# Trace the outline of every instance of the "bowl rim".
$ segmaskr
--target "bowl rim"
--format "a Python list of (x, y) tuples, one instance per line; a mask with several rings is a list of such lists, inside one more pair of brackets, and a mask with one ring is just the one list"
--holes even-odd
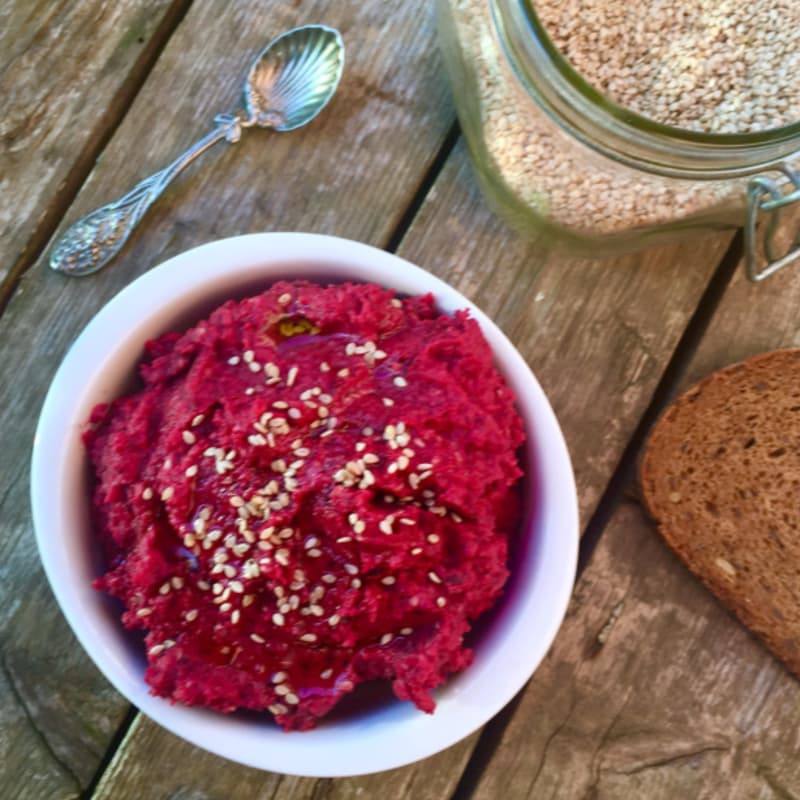
[[(519, 692), (546, 655), (565, 615), (576, 575), (579, 529), (577, 494), (567, 445), (549, 401), (524, 359), (490, 318), (452, 286), (401, 257), (370, 245), (334, 236), (294, 232), (248, 234), (210, 242), (178, 254), (147, 271), (111, 298), (83, 329), (63, 359), (51, 383), (36, 427), (31, 464), (31, 500), (37, 548), (50, 586), (67, 621), (86, 652), (117, 691), (154, 721), (195, 745), (246, 766), (306, 777), (340, 777), (372, 773), (405, 765), (442, 751), (481, 727)], [(150, 695), (141, 673), (137, 678), (124, 645), (108, 626), (123, 627), (102, 614), (102, 594), (91, 588), (86, 554), (73, 554), (77, 511), (69, 501), (81, 479), (67, 468), (71, 456), (81, 458), (80, 436), (92, 405), (115, 394), (106, 376), (123, 354), (128, 375), (139, 361), (144, 341), (167, 330), (168, 319), (244, 285), (251, 280), (264, 288), (279, 280), (301, 279), (303, 271), (326, 279), (376, 282), (405, 294), (432, 293), (440, 309), (447, 313), (465, 307), (478, 323), (493, 352), (498, 367), (515, 393), (536, 465), (547, 455), (548, 468), (537, 475), (537, 507), (528, 527), (538, 529), (529, 546), (536, 551), (523, 566), (536, 577), (489, 642), (468, 669), (452, 677), (437, 693), (437, 712), (428, 716), (400, 702), (343, 724), (338, 722), (308, 732), (273, 735), (262, 723), (237, 719), (204, 709), (184, 707)], [(471, 701), (476, 687), (491, 674), (497, 647), (505, 658), (504, 681), (485, 702)], [(548, 607), (535, 638), (527, 633), (534, 602), (546, 594)], [(254, 747), (252, 732), (258, 730), (259, 747)], [(536, 417), (535, 439), (529, 424)], [(152, 308), (143, 319), (141, 308)]]

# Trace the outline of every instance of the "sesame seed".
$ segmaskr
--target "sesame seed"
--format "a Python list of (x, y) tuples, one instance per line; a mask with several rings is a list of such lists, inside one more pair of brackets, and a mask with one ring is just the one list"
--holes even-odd
[(379, 523), (379, 529), (385, 534), (392, 534), (393, 532), (392, 524), (393, 518), (388, 516)]
[(330, 573), (326, 573), (321, 576), (321, 580), (326, 583), (329, 584), (335, 583), (336, 577)]
[(186, 477), (193, 477), (197, 476), (200, 468), (196, 465), (192, 465), (186, 469), (185, 473)]
[(146, 487), (142, 492), (142, 497), (144, 500), (148, 500), (152, 499), (153, 495), (153, 491), (151, 487)]
[(228, 359), (227, 363), (232, 366), (237, 366), (240, 362), (240, 357), (238, 356), (233, 356)]
[(365, 521), (359, 519), (352, 526), (354, 533), (359, 534), (363, 533), (366, 529), (366, 525)]
[(242, 599), (242, 607), (248, 607), (255, 601), (255, 595), (249, 594), (244, 596)]
[(409, 627), (405, 627), (399, 630), (402, 635), (409, 635), (413, 633), (413, 628)]
[(182, 577), (178, 576), (173, 576), (170, 581), (172, 587), (177, 590), (181, 589), (184, 585), (184, 581)]
[(229, 602), (223, 602), (220, 606), (220, 610), (221, 612), (226, 613), (230, 611), (233, 605)]
[(303, 634), (300, 638), (301, 641), (306, 642), (313, 643), (311, 642), (316, 642), (317, 638), (316, 634), (310, 633), (306, 633), (308, 634)]
[(320, 365), (320, 371), (325, 372), (329, 372), (331, 368), (330, 367), (328, 363), (323, 361)]
[(251, 640), (257, 643), (261, 644), (265, 643), (266, 640), (258, 634), (254, 633), (251, 633), (250, 636)]
[(244, 352), (243, 357), (244, 361), (248, 363), (252, 363), (255, 357), (254, 350), (249, 349)]
[(272, 619), (273, 623), (277, 626), (283, 626), (285, 623), (285, 618), (282, 613), (276, 613), (272, 615)]
[(389, 585), (394, 585), (396, 582), (396, 578), (393, 576), (385, 576), (385, 577), (381, 579), (381, 583), (388, 586)]
[(418, 555), (422, 553), (424, 549), (420, 547), (416, 547), (411, 549), (410, 553), (412, 554), (410, 555)]
[(163, 644), (159, 644), (152, 647), (148, 650), (148, 654), (154, 656), (160, 654), (165, 648)]
[(172, 486), (168, 486), (162, 491), (160, 496), (162, 501), (169, 501), (174, 495), (174, 489)]
[(333, 671), (330, 667), (320, 673), (320, 678), (324, 680), (328, 680), (331, 676), (332, 678)]
[(271, 681), (276, 684), (280, 684), (285, 682), (288, 677), (287, 673), (284, 671), (280, 671), (275, 673), (271, 677)]
[(397, 298), (392, 298), (390, 302), (393, 307), (397, 308), (401, 308), (402, 306), (402, 301)]
[(436, 601), (436, 605), (441, 608), (443, 608), (446, 604), (446, 598), (442, 596), (439, 596)]
[(362, 581), (358, 578), (354, 578), (351, 582), (350, 586), (354, 589), (360, 589), (362, 585)]
[(366, 437), (371, 437), (374, 433), (374, 429), (370, 427), (366, 427), (362, 429), (362, 434)]
[(232, 612), (231, 617), (231, 621), (233, 624), (237, 624), (239, 622), (240, 618), (240, 613), (239, 609), (236, 609)]
[(275, 690), (276, 694), (280, 696), (284, 696), (288, 694), (291, 690), (287, 685), (281, 683), (275, 686)]
[(240, 594), (244, 593), (244, 588), (242, 582), (235, 580), (230, 583), (230, 587), (233, 592)]
[(356, 353), (357, 346), (354, 342), (350, 342), (345, 346), (345, 351), (346, 355), (350, 356)]
[(381, 645), (385, 645), (391, 642), (394, 638), (392, 634), (390, 633), (386, 633), (381, 637), (380, 642)]
[(275, 379), (279, 378), (280, 374), (280, 368), (275, 364), (269, 361), (264, 367), (265, 372), (271, 379)]
[(199, 616), (199, 612), (196, 608), (186, 612), (185, 619), (190, 622), (195, 620)]
[(328, 618), (328, 623), (331, 627), (335, 627), (341, 620), (341, 619), (340, 615), (336, 614), (335, 614)]
[(287, 468), (286, 463), (283, 459), (275, 459), (270, 465), (272, 470), (279, 473), (285, 473)]
[(278, 303), (284, 306), (288, 305), (291, 301), (291, 295), (288, 293), (282, 293), (278, 298)]
[(287, 376), (286, 384), (290, 387), (294, 384), (299, 371), (297, 366), (291, 367)]
[(198, 588), (202, 590), (203, 591), (207, 591), (211, 588), (210, 585), (207, 581), (202, 580), (198, 580), (197, 583)]
[(287, 413), (290, 418), (296, 420), (300, 419), (302, 416), (302, 411), (297, 408), (290, 408)]
[(441, 578), (434, 572), (433, 571), (429, 571), (428, 573), (428, 577), (432, 582), (437, 584), (441, 584), (442, 582)]
[(440, 537), (436, 534), (429, 534), (427, 537), (427, 541), (432, 544), (436, 544), (440, 542)]
[(253, 395), (255, 392), (255, 388), (253, 387), (249, 387), (245, 389), (245, 394), (249, 396)]
[(236, 576), (237, 572), (236, 568), (231, 565), (225, 565), (223, 569), (225, 576), (230, 579)]
[[(295, 450), (296, 455), (300, 456), (301, 458), (305, 458), (310, 456), (311, 452), (309, 448), (304, 447), (300, 447)], [(297, 461), (293, 463), (298, 463)]]
[(144, 617), (149, 616), (152, 612), (151, 608), (144, 607), (137, 610), (136, 615), (139, 617)]
[(404, 377), (397, 375), (393, 380), (394, 385), (398, 387), (403, 388), (409, 385)]
[(317, 558), (321, 556), (322, 555), (322, 551), (317, 548), (313, 548), (308, 551), (308, 555), (313, 558)]
[(288, 566), (289, 560), (289, 551), (281, 547), (275, 554), (275, 560), (283, 566)]
[(349, 376), (350, 372), (349, 368), (342, 368), (337, 372), (337, 376), (343, 378), (345, 378)]
[(195, 427), (203, 423), (205, 419), (205, 415), (201, 413), (198, 414), (192, 419), (191, 424), (192, 427)]
[(171, 587), (169, 582), (165, 582), (159, 589), (159, 594), (164, 595), (165, 595), (170, 592)]
[(405, 525), (414, 525), (415, 523), (416, 522), (412, 519), (406, 518), (399, 518), (398, 522)]
[(229, 504), (235, 508), (240, 508), (245, 505), (245, 501), (239, 495), (234, 495), (229, 498)]
[(308, 607), (311, 614), (317, 617), (321, 617), (325, 614), (323, 607), (318, 604), (312, 604)]
[(343, 566), (346, 572), (351, 575), (357, 575), (359, 571), (357, 566), (351, 563), (347, 563)]
[(386, 407), (390, 407), (394, 406), (394, 402), (391, 398), (385, 397), (382, 400), (384, 406)]
[(295, 694), (291, 692), (284, 697), (285, 701), (290, 705), (295, 705), (299, 704), (299, 697)]

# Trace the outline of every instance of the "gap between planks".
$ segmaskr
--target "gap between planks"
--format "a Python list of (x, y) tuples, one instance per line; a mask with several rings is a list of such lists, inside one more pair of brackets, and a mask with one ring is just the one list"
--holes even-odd
[(23, 276), (38, 260), (93, 169), (97, 160), (124, 118), (166, 45), (190, 8), (193, 0), (175, 0), (165, 13), (161, 23), (151, 36), (119, 89), (111, 99), (96, 125), (95, 129), (76, 159), (59, 188), (42, 214), (41, 219), (31, 235), (21, 254), (0, 285), (0, 314), (1, 316)]
[[(657, 385), (652, 397), (616, 467), (581, 539), (576, 581), (587, 567), (602, 534), (635, 477), (639, 455), (651, 428), (672, 398), (716, 311), (743, 257), (743, 232), (738, 230), (724, 253), (682, 335)], [(473, 795), (485, 771), (489, 766), (526, 689), (527, 683), (505, 708), (486, 724), (479, 737), (471, 756), (450, 800), (469, 800)]]

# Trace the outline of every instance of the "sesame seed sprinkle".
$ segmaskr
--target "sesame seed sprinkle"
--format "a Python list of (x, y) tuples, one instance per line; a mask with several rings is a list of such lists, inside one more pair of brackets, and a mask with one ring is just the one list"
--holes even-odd
[(259, 644), (264, 644), (266, 640), (261, 636), (260, 635), (255, 633), (251, 633), (250, 636), (251, 640)]
[(413, 628), (409, 627), (405, 627), (400, 629), (400, 634), (405, 635), (409, 635), (413, 633)]
[(285, 616), (281, 613), (276, 613), (272, 615), (272, 619), (273, 623), (277, 626), (283, 626), (285, 623)]
[(439, 596), (436, 600), (436, 604), (439, 608), (443, 608), (446, 604), (446, 598), (442, 596)]
[(320, 678), (324, 680), (328, 680), (332, 677), (333, 671), (330, 667), (320, 673)]
[(168, 486), (162, 491), (160, 496), (162, 501), (169, 501), (174, 495), (174, 489), (172, 486)]
[(291, 301), (291, 294), (287, 293), (282, 293), (278, 298), (278, 303), (283, 306), (288, 305)]
[(295, 705), (299, 704), (299, 700), (298, 696), (294, 693), (291, 692), (284, 697), (285, 701), (290, 705)]
[(240, 362), (240, 357), (238, 356), (233, 356), (228, 359), (227, 363), (232, 366), (237, 366)]
[(381, 637), (380, 642), (381, 645), (385, 645), (389, 643), (393, 640), (394, 636), (390, 633), (386, 633)]
[(381, 583), (388, 586), (390, 585), (394, 585), (396, 582), (396, 578), (393, 576), (386, 576), (381, 579)]
[(148, 500), (152, 499), (153, 495), (153, 491), (151, 487), (146, 487), (142, 492), (142, 497), (144, 500)]
[(403, 377), (398, 375), (393, 380), (394, 385), (400, 388), (405, 388), (408, 384), (407, 380)]
[(185, 619), (190, 622), (196, 620), (200, 612), (196, 609), (192, 609), (187, 611), (185, 615)]
[(196, 465), (192, 465), (186, 469), (185, 473), (186, 477), (193, 477), (197, 476), (200, 468)]
[(151, 608), (144, 607), (137, 610), (136, 615), (139, 617), (144, 617), (149, 616), (152, 612)]
[(291, 367), (287, 376), (286, 383), (289, 387), (293, 386), (299, 371), (297, 366)]

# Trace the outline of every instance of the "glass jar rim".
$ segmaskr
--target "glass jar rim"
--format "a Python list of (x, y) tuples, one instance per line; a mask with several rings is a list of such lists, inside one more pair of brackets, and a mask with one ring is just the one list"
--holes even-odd
[(674, 177), (722, 179), (750, 175), (772, 169), (800, 154), (800, 121), (785, 126), (747, 133), (718, 133), (700, 132), (661, 123), (637, 113), (612, 101), (577, 71), (553, 42), (530, 0), (491, 0), (493, 21), (506, 57), (528, 93), (554, 121), (579, 140), (608, 157), (638, 169)]

